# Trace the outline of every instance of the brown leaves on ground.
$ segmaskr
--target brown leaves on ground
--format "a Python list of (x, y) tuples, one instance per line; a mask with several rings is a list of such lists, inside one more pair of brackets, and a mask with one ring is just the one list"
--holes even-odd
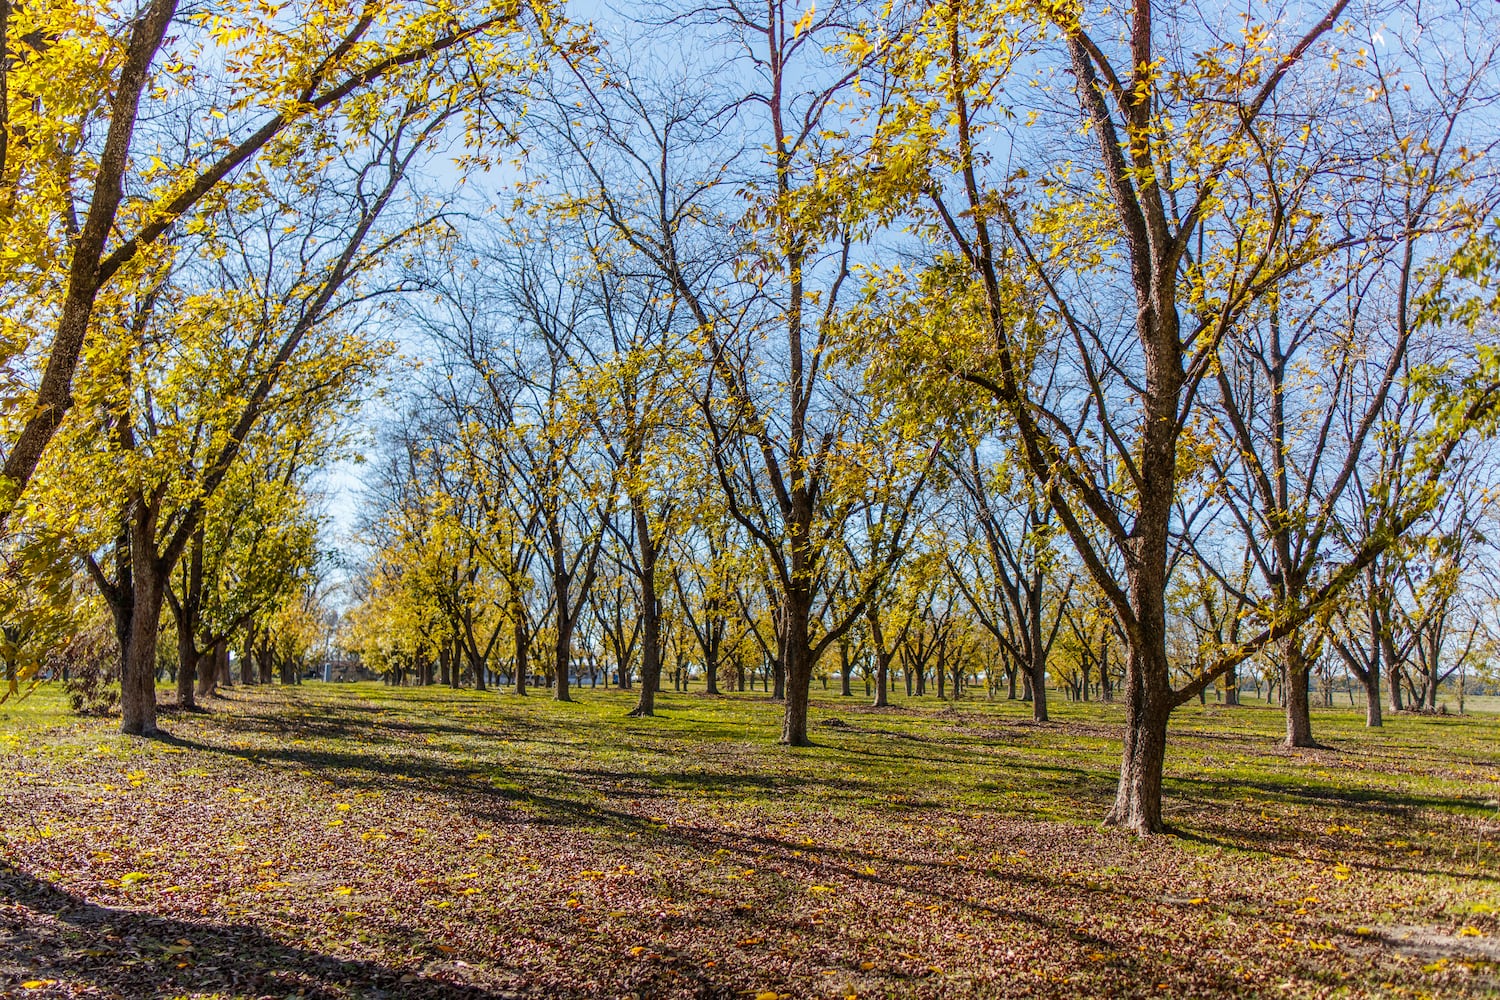
[(850, 712), (809, 752), (773, 746), (775, 707), (744, 700), (673, 699), (664, 719), (623, 720), (625, 700), (594, 694), (583, 704), (364, 687), (233, 692), (217, 713), (172, 720), (173, 739), (148, 744), (112, 735), (104, 723), (79, 723), (13, 752), (0, 775), (0, 989), (18, 996), (595, 997), (835, 997), (1480, 995), (1496, 989), (1497, 859), (1483, 806), (1498, 790), (1481, 757), (1434, 747), (1416, 719), (1386, 735), (1296, 757), (1272, 750), (1249, 708), (1181, 735), (1174, 744), (1171, 813), (1178, 835), (1141, 841), (1097, 827), (1119, 745), (1106, 710), (1051, 727), (1010, 721), (1006, 705), (939, 714)]

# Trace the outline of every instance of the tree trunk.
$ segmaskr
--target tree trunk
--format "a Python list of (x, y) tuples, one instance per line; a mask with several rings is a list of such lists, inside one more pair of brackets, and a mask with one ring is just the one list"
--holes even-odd
[[(560, 702), (571, 702), (569, 683), (569, 676), (571, 665), (571, 639), (573, 631), (573, 620), (567, 617), (565, 608), (559, 607), (557, 635), (554, 651), (554, 676), (555, 680), (554, 699)], [(565, 603), (565, 595), (560, 595), (559, 604)]]
[(515, 667), (515, 693), (521, 696), (525, 696), (527, 692), (527, 675), (529, 670), (528, 655), (528, 646), (529, 640), (524, 622), (518, 612), (514, 619), (513, 632)]
[(214, 649), (210, 647), (204, 651), (203, 657), (199, 664), (197, 696), (201, 698), (211, 696), (216, 693), (219, 679), (218, 675), (216, 653)]
[(1394, 643), (1389, 634), (1384, 634), (1382, 638), (1387, 675), (1387, 683), (1389, 698), (1389, 707), (1392, 712), (1399, 713), (1404, 710), (1401, 680), (1401, 665), (1395, 653)]
[(657, 594), (656, 573), (658, 553), (644, 499), (632, 496), (632, 511), (641, 561), (639, 577), (642, 590), (642, 659), (640, 692), (636, 706), (628, 714), (635, 717), (653, 716), (655, 696), (660, 687), (662, 665), (660, 601)]
[(1224, 705), (1232, 707), (1240, 706), (1238, 666), (1231, 668), (1225, 676), (1224, 681)]
[(709, 647), (705, 652), (705, 670), (706, 694), (715, 696), (720, 694), (717, 675), (719, 665), (722, 640), (722, 630), (721, 619), (716, 614), (708, 623), (710, 640)]
[(810, 639), (810, 618), (812, 599), (810, 594), (797, 593), (789, 596), (784, 606), (784, 626), (786, 633), (783, 670), (777, 673), (784, 698), (783, 730), (780, 742), (792, 746), (808, 746), (808, 708), (811, 676), (814, 665)]
[(180, 708), (191, 710), (196, 708), (194, 687), (197, 677), (199, 653), (193, 640), (191, 627), (185, 626), (183, 620), (189, 616), (184, 615), (179, 617), (177, 632), (177, 648), (179, 665), (176, 679), (177, 703)]
[(1033, 720), (1039, 722), (1049, 722), (1047, 697), (1045, 681), (1045, 659), (1039, 656), (1033, 661), (1029, 674), (1030, 678), (1029, 693), (1031, 697)]
[(127, 640), (122, 651), (121, 684), (122, 734), (152, 736), (159, 732), (156, 719), (156, 658), (165, 581), (155, 556), (155, 517), (150, 516), (144, 525), (132, 524), (131, 560), (132, 567), (128, 617), (129, 625)]
[(1299, 632), (1293, 632), (1284, 643), (1284, 664), (1286, 673), (1284, 686), (1286, 705), (1286, 745), (1290, 747), (1313, 747), (1317, 745), (1312, 735), (1308, 692), (1310, 680), (1310, 662)]
[(871, 635), (871, 643), (875, 660), (875, 690), (873, 707), (889, 707), (888, 695), (890, 667), (892, 657), (885, 644), (884, 637), (878, 614), (872, 603), (866, 608), (866, 616)]
[(1366, 724), (1368, 728), (1376, 728), (1383, 727), (1383, 718), (1381, 700), (1379, 663), (1367, 672), (1363, 681), (1366, 694)]
[(257, 683), (256, 670), (252, 655), (253, 639), (253, 633), (247, 630), (244, 647), (241, 656), (241, 667), (240, 672), (242, 685), (253, 686)]
[[(1131, 649), (1127, 663), (1126, 690), (1126, 721), (1121, 770), (1115, 803), (1104, 822), (1143, 835), (1158, 833), (1164, 829), (1161, 817), (1161, 791), (1168, 722), (1171, 709), (1170, 690), (1164, 683), (1148, 684), (1147, 677), (1166, 678), (1165, 650), (1148, 653)], [(1144, 656), (1155, 654), (1164, 660), (1154, 670), (1146, 670), (1142, 662)]]

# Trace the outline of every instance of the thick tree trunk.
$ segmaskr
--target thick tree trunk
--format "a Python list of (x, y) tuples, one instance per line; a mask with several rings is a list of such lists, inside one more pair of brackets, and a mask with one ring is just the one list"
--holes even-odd
[(1317, 745), (1312, 734), (1308, 689), (1310, 681), (1311, 663), (1300, 632), (1292, 632), (1283, 645), (1284, 653), (1286, 708), (1286, 744), (1290, 747), (1313, 747)]
[[(1142, 661), (1142, 652), (1131, 650), (1127, 664), (1126, 689), (1126, 721), (1121, 770), (1115, 803), (1104, 822), (1143, 835), (1162, 832), (1161, 793), (1168, 721), (1171, 709), (1170, 689), (1160, 681), (1167, 676), (1164, 650), (1154, 652), (1164, 661), (1151, 670)], [(1159, 680), (1155, 685), (1148, 682), (1153, 676)]]
[(244, 646), (242, 650), (240, 669), (242, 685), (251, 686), (257, 684), (257, 673), (253, 655), (253, 646), (254, 634), (253, 630), (247, 627)]
[(122, 717), (121, 732), (132, 735), (149, 736), (157, 734), (155, 681), (157, 630), (160, 618), (160, 600), (153, 605), (138, 604), (132, 624), (131, 642), (124, 652), (122, 666), (121, 695)]
[(219, 679), (218, 675), (216, 651), (211, 647), (205, 650), (202, 658), (199, 663), (197, 696), (201, 698), (212, 696), (216, 693)]
[(180, 708), (191, 710), (196, 708), (194, 687), (197, 676), (199, 653), (193, 640), (191, 627), (184, 627), (183, 620), (179, 619), (177, 631), (177, 648), (179, 665), (176, 679), (177, 703)]
[[(471, 668), (474, 674), (474, 686), (476, 691), (486, 691), (488, 687), (486, 666), (484, 658), (480, 653), (476, 645), (471, 645), (467, 653)], [(457, 655), (454, 660), (457, 662)]]
[(1047, 695), (1045, 681), (1045, 660), (1039, 656), (1031, 665), (1029, 673), (1030, 680), (1029, 687), (1029, 693), (1031, 697), (1033, 720), (1039, 722), (1049, 722)]
[(716, 613), (708, 621), (709, 641), (708, 648), (705, 652), (705, 669), (706, 695), (720, 695), (717, 675), (721, 656), (722, 636), (722, 618)]
[(1386, 677), (1389, 699), (1389, 707), (1392, 712), (1399, 713), (1404, 710), (1401, 677), (1401, 665), (1395, 654), (1394, 644), (1387, 635), (1382, 641), (1385, 646), (1384, 655), (1386, 667)]
[(1370, 728), (1383, 727), (1383, 720), (1380, 685), (1380, 674), (1379, 665), (1375, 664), (1367, 673), (1363, 681), (1366, 694), (1366, 725)]
[[(142, 551), (140, 561), (133, 567), (128, 639), (122, 651), (121, 686), (122, 734), (151, 736), (159, 733), (156, 717), (156, 657), (164, 590), (163, 574), (156, 572), (155, 558)], [(138, 538), (131, 543), (134, 551), (139, 543)], [(148, 532), (149, 543), (154, 549), (154, 541)], [(146, 531), (154, 534), (154, 522)]]
[(784, 646), (784, 711), (781, 743), (792, 746), (808, 746), (808, 709), (811, 677), (814, 665), (810, 639), (810, 616), (812, 599), (810, 594), (797, 594), (789, 597), (784, 607), (786, 638)]
[(1224, 677), (1224, 705), (1232, 707), (1240, 706), (1238, 667), (1232, 667)]

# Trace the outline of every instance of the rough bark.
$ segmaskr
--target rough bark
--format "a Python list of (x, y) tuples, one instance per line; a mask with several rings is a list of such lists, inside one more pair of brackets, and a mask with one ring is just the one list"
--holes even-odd
[(1170, 690), (1162, 681), (1166, 675), (1165, 655), (1159, 664), (1143, 664), (1140, 660), (1152, 654), (1148, 651), (1132, 651), (1127, 662), (1126, 694), (1126, 720), (1121, 770), (1115, 803), (1104, 822), (1141, 835), (1158, 833), (1164, 830), (1161, 815), (1161, 790), (1168, 720), (1172, 706)]
[(524, 697), (527, 693), (527, 677), (529, 670), (528, 649), (529, 639), (523, 617), (518, 613), (514, 615), (513, 635), (515, 666), (515, 693)]
[(661, 631), (660, 602), (657, 592), (656, 574), (658, 554), (649, 519), (643, 503), (636, 503), (633, 508), (640, 559), (639, 578), (642, 590), (642, 658), (640, 691), (636, 705), (628, 714), (635, 717), (645, 717), (654, 715), (655, 696), (660, 686), (661, 664)]
[[(133, 570), (133, 585), (131, 589), (128, 639), (122, 651), (121, 689), (122, 733), (149, 737), (158, 733), (156, 714), (156, 656), (165, 586), (164, 574), (153, 571), (156, 567), (136, 565)], [(154, 551), (154, 540), (147, 534), (148, 543)], [(147, 530), (155, 529), (153, 517)], [(132, 538), (132, 551), (139, 540)], [(132, 530), (133, 536), (139, 533), (139, 528)]]
[(1312, 734), (1309, 697), (1308, 693), (1312, 663), (1300, 633), (1293, 633), (1284, 644), (1284, 653), (1286, 705), (1285, 713), (1286, 725), (1286, 745), (1290, 747), (1313, 747), (1317, 745)]
[(783, 730), (780, 743), (792, 746), (808, 746), (808, 706), (811, 677), (814, 665), (809, 632), (811, 601), (798, 595), (786, 605), (786, 621), (787, 639), (785, 647)]

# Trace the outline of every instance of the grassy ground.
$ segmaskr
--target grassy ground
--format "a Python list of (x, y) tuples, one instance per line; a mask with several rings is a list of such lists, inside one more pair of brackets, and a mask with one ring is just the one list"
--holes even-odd
[(1354, 712), (1319, 712), (1314, 723), (1326, 750), (1281, 751), (1275, 709), (1189, 706), (1176, 718), (1167, 789), (1173, 835), (1141, 841), (1101, 828), (1119, 754), (1118, 709), (1058, 703), (1054, 724), (1032, 725), (1022, 705), (925, 701), (879, 712), (820, 693), (814, 708), (814, 749), (777, 747), (779, 707), (758, 698), (669, 695), (661, 718), (624, 719), (625, 696), (584, 691), (579, 705), (467, 692), (310, 685), (300, 689), (232, 690), (207, 713), (165, 717), (172, 738), (148, 743), (115, 735), (113, 722), (68, 720), (51, 690), (0, 713), (0, 994), (21, 996), (228, 997), (564, 997), (1453, 996), (1500, 994), (1500, 718), (1400, 717), (1369, 733)]

